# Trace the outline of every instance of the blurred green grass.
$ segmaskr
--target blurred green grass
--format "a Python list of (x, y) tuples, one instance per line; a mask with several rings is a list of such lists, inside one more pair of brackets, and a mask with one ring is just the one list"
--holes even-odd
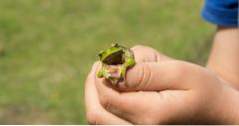
[(0, 45), (4, 50), (4, 55), (0, 56), (0, 124), (13, 124), (11, 123), (30, 124), (86, 124), (84, 112), (84, 81), (92, 63), (97, 59), (96, 56), (97, 52), (107, 47), (113, 42), (117, 42), (129, 46), (140, 44), (148, 45), (170, 56), (200, 64), (204, 64), (206, 60), (210, 46), (210, 42), (213, 31), (212, 27), (201, 20), (200, 11), (202, 5), (202, 1), (194, 0), (179, 0), (181, 1), (171, 0), (111, 0), (2, 0), (0, 3)]

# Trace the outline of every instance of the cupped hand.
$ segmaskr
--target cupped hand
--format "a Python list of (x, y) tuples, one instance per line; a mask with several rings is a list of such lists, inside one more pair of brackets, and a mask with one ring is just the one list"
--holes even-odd
[[(225, 83), (228, 83), (222, 80), (212, 72), (207, 69), (200, 66), (185, 62), (171, 59), (165, 56), (161, 58), (154, 54), (149, 55), (140, 49), (135, 54), (140, 54), (139, 57), (136, 57), (137, 63), (134, 67), (127, 72), (125, 83), (120, 83), (119, 87), (113, 87), (104, 80), (96, 77), (90, 79), (95, 80), (95, 84), (97, 89), (100, 103), (104, 109), (121, 119), (126, 120), (134, 124), (177, 124), (181, 123), (185, 124), (190, 123), (218, 123), (235, 123), (235, 121), (239, 116), (236, 112), (235, 104), (239, 104), (237, 99), (239, 94)], [(145, 47), (146, 50), (150, 48)], [(116, 121), (115, 124), (119, 124)]]
[[(98, 93), (96, 89), (96, 85), (97, 83), (95, 79), (96, 73), (96, 69), (98, 65), (98, 63), (95, 63), (92, 68), (91, 72), (89, 73), (85, 83), (85, 97), (86, 111), (86, 115), (87, 119), (90, 124), (131, 124), (131, 123), (125, 120), (118, 117), (118, 116), (111, 113), (106, 110), (100, 103)], [(134, 53), (136, 62), (138, 63), (143, 62), (151, 62), (166, 61), (171, 60), (170, 58), (157, 52), (157, 51), (151, 48), (142, 46), (136, 46), (131, 49)]]

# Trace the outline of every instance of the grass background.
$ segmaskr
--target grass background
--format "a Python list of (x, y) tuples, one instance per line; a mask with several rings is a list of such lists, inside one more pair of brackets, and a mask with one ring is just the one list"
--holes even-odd
[(113, 42), (118, 42), (127, 46), (132, 46), (138, 44), (143, 44), (154, 48), (170, 56), (200, 64), (204, 64), (206, 60), (211, 43), (214, 28), (203, 21), (200, 16), (200, 11), (203, 3), (199, 0), (98, 0), (0, 0), (0, 50), (1, 54), (0, 59), (0, 124), (86, 124), (84, 112), (84, 81), (89, 70), (92, 64), (97, 58), (96, 56), (97, 52), (107, 47)]

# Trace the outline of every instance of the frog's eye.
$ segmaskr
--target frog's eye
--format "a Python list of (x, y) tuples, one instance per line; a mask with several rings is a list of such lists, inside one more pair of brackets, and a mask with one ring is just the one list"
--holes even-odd
[(112, 47), (119, 47), (119, 44), (118, 43), (114, 43), (113, 42)]
[(103, 55), (103, 51), (100, 51), (101, 52), (97, 55), (101, 58)]

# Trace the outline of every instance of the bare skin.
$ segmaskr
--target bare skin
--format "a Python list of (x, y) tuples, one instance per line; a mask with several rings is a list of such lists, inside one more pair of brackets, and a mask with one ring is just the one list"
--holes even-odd
[[(87, 118), (91, 124), (176, 124), (189, 124), (191, 123), (196, 124), (200, 123), (205, 124), (239, 124), (239, 112), (237, 111), (239, 106), (239, 91), (237, 90), (238, 82), (238, 47), (238, 29), (233, 29), (236, 31), (231, 31), (231, 29), (220, 29), (215, 37), (214, 44), (211, 55), (206, 68), (193, 64), (167, 57), (148, 47), (141, 46), (137, 46), (132, 49), (135, 55), (136, 65), (126, 73), (126, 81), (120, 84), (116, 89), (111, 87), (104, 79), (98, 79), (95, 75), (100, 66), (96, 63), (88, 77), (86, 84), (86, 98)], [(233, 43), (231, 48), (229, 42)]]
[(232, 28), (218, 27), (218, 29), (214, 39), (214, 42), (210, 57), (209, 58), (207, 67), (212, 70), (214, 71), (225, 80), (229, 81), (231, 85), (239, 90), (239, 44), (239, 28)]

